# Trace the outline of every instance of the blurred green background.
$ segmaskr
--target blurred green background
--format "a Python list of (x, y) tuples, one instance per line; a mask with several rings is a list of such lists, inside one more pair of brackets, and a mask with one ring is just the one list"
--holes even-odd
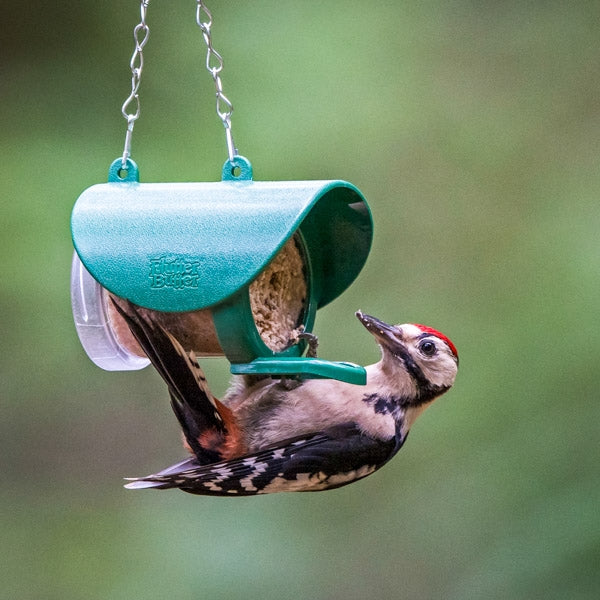
[[(0, 597), (10, 599), (254, 598), (561, 599), (597, 598), (600, 590), (599, 426), (600, 296), (600, 2), (391, 2), (258, 0), (250, 3), (212, 0), (214, 45), (225, 56), (224, 89), (234, 104), (233, 129), (240, 152), (252, 160), (256, 179), (348, 179), (365, 192), (373, 211), (377, 235), (367, 265), (354, 285), (316, 319), (322, 357), (366, 363), (377, 361), (377, 350), (352, 313), (358, 308), (393, 322), (425, 322), (447, 333), (460, 349), (461, 367), (455, 388), (421, 417), (400, 455), (378, 474), (338, 491), (241, 499), (202, 498), (175, 492), (134, 492), (121, 488), (122, 477), (146, 474), (183, 456), (164, 386), (153, 371), (107, 374), (90, 363), (79, 345), (70, 315), (69, 280), (71, 253), (69, 215), (76, 198), (87, 186), (105, 181), (109, 163), (121, 154), (126, 124), (119, 110), (130, 89), (129, 61), (140, 7), (136, 1), (30, 3), (2, 0), (0, 154), (2, 178), (0, 310), (1, 448)], [(223, 129), (214, 112), (214, 88), (204, 68), (204, 48), (191, 1), (152, 1), (148, 12), (150, 35), (141, 90), (142, 116), (135, 129), (132, 151), (144, 181), (206, 181), (218, 179), (226, 153)], [(215, 389), (220, 393), (227, 384), (226, 363), (203, 361)]]

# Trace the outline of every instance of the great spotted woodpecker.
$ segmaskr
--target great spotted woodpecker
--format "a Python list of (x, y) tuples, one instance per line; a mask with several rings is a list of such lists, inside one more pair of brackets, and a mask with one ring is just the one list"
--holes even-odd
[(325, 379), (311, 379), (292, 382), (265, 378), (257, 380), (238, 376), (221, 402), (213, 396), (193, 352), (186, 352), (170, 333), (154, 322), (150, 314), (140, 311), (131, 303), (119, 301), (117, 307), (144, 351), (168, 386), (172, 407), (183, 431), (184, 443), (193, 456), (153, 475), (131, 479), (126, 488), (178, 488), (189, 493), (204, 495), (239, 496), (289, 491), (317, 491), (341, 487), (371, 474), (391, 459), (402, 446), (414, 421), (423, 410), (453, 385), (458, 367), (458, 351), (446, 336), (427, 326), (410, 324), (392, 326), (359, 311), (355, 314), (381, 347), (381, 361), (367, 367), (367, 385), (361, 386)]

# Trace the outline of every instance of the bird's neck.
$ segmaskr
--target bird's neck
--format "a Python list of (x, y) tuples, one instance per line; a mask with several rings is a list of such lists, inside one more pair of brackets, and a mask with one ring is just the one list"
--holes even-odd
[(367, 382), (365, 389), (369, 393), (378, 394), (388, 397), (393, 397), (400, 406), (408, 406), (412, 404), (414, 399), (418, 397), (418, 391), (415, 382), (405, 370), (398, 369), (392, 370), (382, 361), (366, 367), (367, 375)]
[(384, 410), (393, 416), (399, 427), (400, 434), (403, 440), (418, 417), (433, 401), (421, 403), (415, 401), (418, 397), (418, 391), (414, 381), (406, 371), (397, 370), (391, 374), (384, 363), (381, 361), (367, 367), (367, 383), (363, 390), (364, 397), (371, 397), (373, 404), (377, 403), (376, 409)]

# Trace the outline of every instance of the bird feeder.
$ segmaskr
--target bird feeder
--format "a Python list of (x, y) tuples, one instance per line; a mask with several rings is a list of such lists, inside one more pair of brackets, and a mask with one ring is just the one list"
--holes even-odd
[(112, 163), (107, 183), (95, 185), (83, 191), (72, 211), (71, 229), (75, 250), (71, 284), (73, 311), (80, 340), (89, 357), (99, 366), (108, 370), (140, 369), (149, 363), (111, 301), (111, 296), (126, 299), (148, 311), (189, 350), (200, 356), (225, 356), (231, 364), (231, 373), (307, 377), (324, 377), (364, 384), (365, 370), (354, 364), (302, 357), (306, 344), (301, 333), (311, 333), (317, 309), (331, 302), (353, 282), (367, 259), (372, 239), (372, 222), (368, 205), (358, 188), (344, 181), (253, 181), (251, 162), (238, 155), (224, 163), (221, 181), (198, 183), (140, 183), (137, 165), (129, 158), (124, 169), (120, 158)]

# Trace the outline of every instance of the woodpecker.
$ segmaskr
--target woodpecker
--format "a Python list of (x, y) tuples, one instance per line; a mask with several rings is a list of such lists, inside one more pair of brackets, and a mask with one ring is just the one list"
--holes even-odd
[(174, 336), (153, 320), (151, 313), (120, 299), (114, 303), (142, 348), (167, 385), (173, 410), (182, 428), (185, 446), (192, 456), (155, 474), (129, 480), (125, 487), (132, 489), (153, 488), (159, 489), (176, 488), (198, 495), (243, 496), (280, 492), (328, 490), (346, 485), (371, 474), (390, 460), (403, 445), (411, 427), (423, 410), (453, 385), (459, 362), (456, 348), (449, 338), (430, 327), (412, 324), (391, 325), (357, 310), (356, 317), (374, 337), (381, 350), (381, 360), (367, 367), (367, 385), (362, 386), (326, 379), (286, 380), (237, 376), (221, 401), (214, 397), (193, 352), (186, 352)]

